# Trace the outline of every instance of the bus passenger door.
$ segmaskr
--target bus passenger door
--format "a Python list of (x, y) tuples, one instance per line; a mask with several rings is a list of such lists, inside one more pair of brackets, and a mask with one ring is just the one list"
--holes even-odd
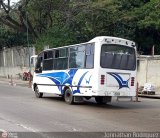
[(31, 69), (30, 67), (31, 71), (30, 69), (32, 76), (34, 73), (37, 61), (37, 55), (34, 55), (30, 57), (30, 65)]
[(37, 63), (35, 67), (35, 74), (40, 73), (42, 73), (42, 64), (43, 58), (42, 57), (38, 57), (37, 59)]
[(43, 83), (42, 82), (42, 80), (39, 75), (40, 73), (41, 75), (42, 71), (43, 66), (42, 68), (43, 64), (42, 66), (43, 60), (43, 55), (40, 54), (37, 58), (37, 60), (34, 73), (33, 78), (33, 85), (36, 84), (37, 84), (39, 91), (40, 92), (41, 92), (41, 88), (39, 84)]

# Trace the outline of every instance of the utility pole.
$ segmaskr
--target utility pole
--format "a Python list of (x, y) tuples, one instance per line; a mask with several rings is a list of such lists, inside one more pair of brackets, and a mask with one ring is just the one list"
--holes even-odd
[[(28, 58), (29, 62), (29, 73), (28, 71), (29, 79), (29, 88), (30, 88), (32, 84), (31, 75), (32, 77), (31, 72), (30, 58), (30, 52), (29, 39), (28, 34), (29, 36), (28, 29), (28, 17), (27, 8), (27, 4), (26, 6), (26, 22), (27, 36), (27, 44), (28, 50), (29, 60)], [(25, 2), (27, 3), (27, 1)]]
[(28, 21), (27, 10), (26, 13), (26, 21), (27, 35), (27, 45), (28, 49), (29, 61), (29, 72), (31, 72), (30, 59), (30, 52), (29, 39), (29, 35), (28, 31), (29, 33), (28, 28)]
[(154, 50), (155, 52), (154, 48), (154, 44), (152, 47), (152, 56), (154, 56)]

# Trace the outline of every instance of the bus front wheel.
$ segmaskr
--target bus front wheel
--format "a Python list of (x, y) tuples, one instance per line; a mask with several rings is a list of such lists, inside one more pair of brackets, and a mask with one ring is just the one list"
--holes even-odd
[(38, 86), (36, 86), (35, 89), (35, 96), (38, 98), (42, 98), (43, 97), (43, 93), (39, 92)]
[(72, 91), (70, 89), (66, 89), (64, 96), (65, 102), (69, 104), (73, 104), (74, 102), (74, 98), (72, 94)]

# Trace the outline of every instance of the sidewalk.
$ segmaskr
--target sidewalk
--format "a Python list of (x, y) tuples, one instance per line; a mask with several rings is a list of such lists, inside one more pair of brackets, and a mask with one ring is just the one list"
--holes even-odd
[(18, 79), (12, 79), (12, 81), (11, 83), (11, 79), (7, 79), (7, 78), (0, 77), (0, 84), (4, 84), (16, 86), (29, 87), (29, 81), (25, 81)]
[(143, 94), (138, 94), (138, 98), (139, 97), (152, 98), (155, 99), (160, 99), (160, 92), (156, 92), (155, 95), (151, 95)]

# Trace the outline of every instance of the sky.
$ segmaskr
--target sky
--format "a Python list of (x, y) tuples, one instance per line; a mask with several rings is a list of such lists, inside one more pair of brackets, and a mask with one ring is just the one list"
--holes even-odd
[(15, 3), (19, 1), (20, 0), (11, 0), (11, 3)]
[[(11, 4), (11, 5), (19, 1), (20, 0), (10, 0)], [(7, 0), (4, 1), (7, 2)]]

